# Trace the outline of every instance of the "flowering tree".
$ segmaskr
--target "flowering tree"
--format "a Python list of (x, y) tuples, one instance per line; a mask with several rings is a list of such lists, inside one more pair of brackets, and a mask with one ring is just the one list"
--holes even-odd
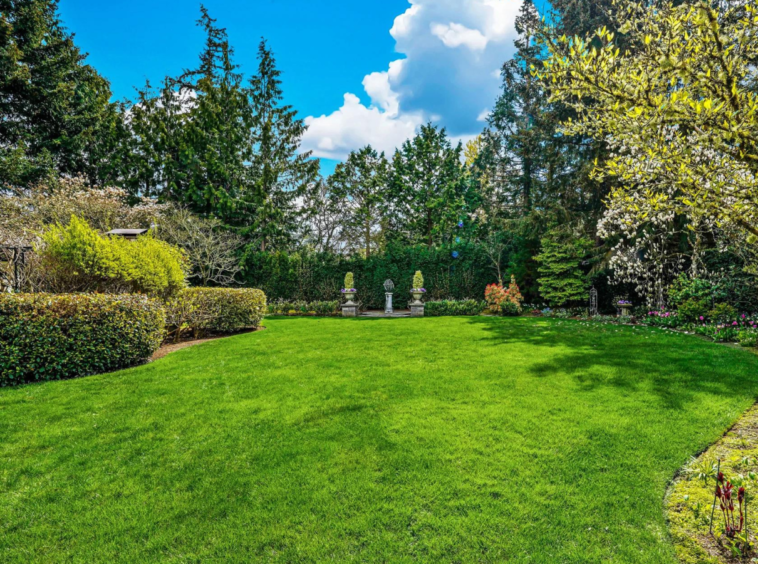
[(754, 39), (758, 24), (755, 0), (726, 1), (711, 4), (700, 0), (676, 6), (670, 1), (652, 4), (635, 0), (612, 0), (611, 29), (604, 27), (588, 38), (560, 36), (548, 27), (540, 36), (550, 55), (536, 75), (550, 85), (554, 99), (572, 106), (578, 117), (564, 124), (564, 133), (589, 135), (609, 145), (610, 159), (596, 163), (594, 177), (617, 182), (607, 201), (607, 209), (597, 228), (600, 236), (617, 241), (610, 260), (617, 282), (633, 282), (650, 305), (663, 306), (668, 284), (689, 265), (691, 276), (703, 276), (700, 254), (704, 240), (715, 240), (720, 245), (736, 242), (738, 247), (747, 249), (758, 232), (758, 126), (755, 84), (758, 46)]
[[(602, 28), (590, 39), (558, 37), (549, 29), (541, 36), (551, 56), (535, 74), (550, 84), (554, 98), (572, 106), (578, 117), (564, 125), (567, 134), (583, 134), (607, 141), (613, 150), (612, 157), (596, 169), (596, 177), (612, 176), (620, 182), (610, 195), (609, 216), (628, 226), (669, 220), (676, 215), (685, 215), (697, 224), (733, 224), (754, 235), (758, 233), (758, 94), (749, 86), (758, 77), (755, 63), (758, 58), (758, 3), (754, 0), (726, 3), (728, 7), (716, 7), (704, 1), (674, 5), (671, 1), (653, 5), (635, 0), (615, 0), (612, 17), (617, 33)], [(619, 47), (621, 37), (625, 48)]]

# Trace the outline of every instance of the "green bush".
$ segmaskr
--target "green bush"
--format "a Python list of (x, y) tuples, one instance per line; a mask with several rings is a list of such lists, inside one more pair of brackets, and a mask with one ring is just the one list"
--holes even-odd
[(516, 303), (509, 301), (505, 301), (500, 304), (500, 315), (507, 316), (518, 316), (522, 314), (522, 309), (520, 305)]
[(330, 301), (317, 301), (313, 302), (278, 300), (268, 304), (268, 315), (297, 315), (334, 316), (340, 314), (340, 302), (336, 300)]
[(146, 234), (133, 241), (118, 237), (105, 237), (100, 235), (83, 220), (73, 216), (67, 226), (57, 225), (50, 228), (42, 235), (42, 245), (37, 248), (50, 288), (60, 292), (77, 291), (91, 291), (117, 293), (134, 292), (165, 296), (173, 294), (185, 286), (187, 262), (181, 250)]
[(669, 288), (669, 302), (672, 307), (676, 308), (688, 301), (693, 300), (696, 302), (705, 302), (709, 309), (715, 298), (720, 297), (722, 293), (719, 286), (710, 281), (699, 278), (690, 278), (682, 272), (674, 281)]
[(718, 323), (727, 323), (736, 320), (738, 316), (737, 310), (731, 305), (724, 303), (719, 303), (714, 306), (713, 309), (708, 312), (708, 318), (712, 321)]
[(184, 331), (190, 331), (197, 337), (204, 334), (229, 333), (258, 327), (266, 311), (266, 296), (262, 291), (253, 289), (211, 288), (197, 287), (183, 290), (165, 303), (167, 320), (169, 327), (177, 339)]
[(351, 290), (355, 288), (354, 283), (354, 276), (352, 272), (348, 272), (345, 276), (344, 281), (344, 287), (342, 287), (346, 290)]
[(160, 302), (136, 295), (70, 294), (0, 294), (0, 385), (6, 386), (26, 382), (69, 378), (110, 371), (133, 365), (150, 357), (159, 347), (165, 336), (165, 315)]
[(701, 317), (705, 319), (708, 318), (710, 306), (708, 301), (691, 298), (679, 304), (677, 312), (682, 321), (687, 323), (701, 321)]
[(754, 347), (758, 346), (758, 330), (754, 329), (746, 329), (740, 331), (738, 335), (738, 341), (741, 346), (746, 347)]
[(469, 300), (446, 300), (425, 302), (425, 315), (430, 317), (441, 316), (474, 316), (479, 315), (488, 307), (485, 301)]

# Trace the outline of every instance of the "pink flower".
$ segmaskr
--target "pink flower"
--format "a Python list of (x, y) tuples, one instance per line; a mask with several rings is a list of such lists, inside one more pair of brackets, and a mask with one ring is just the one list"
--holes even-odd
[(701, 315), (699, 319), (702, 321), (704, 320), (704, 317), (702, 316)]
[(739, 325), (738, 324), (737, 320), (736, 322), (735, 320), (732, 325), (735, 326)]

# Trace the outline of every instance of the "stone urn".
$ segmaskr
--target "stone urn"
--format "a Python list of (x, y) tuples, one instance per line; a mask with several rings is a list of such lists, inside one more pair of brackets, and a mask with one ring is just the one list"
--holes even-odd
[(355, 297), (357, 292), (354, 290), (348, 290), (343, 292), (343, 294), (346, 300), (347, 300), (346, 304), (349, 305), (353, 305), (355, 301), (353, 301)]
[(412, 290), (411, 293), (415, 302), (417, 303), (420, 302), (422, 297), (423, 297), (424, 293), (420, 291)]

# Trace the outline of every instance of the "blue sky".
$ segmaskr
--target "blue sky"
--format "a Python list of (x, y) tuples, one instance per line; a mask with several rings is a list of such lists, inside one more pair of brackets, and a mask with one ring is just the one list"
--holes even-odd
[[(283, 75), (285, 101), (293, 105), (310, 126), (302, 146), (323, 159), (325, 174), (350, 151), (369, 143), (389, 153), (427, 120), (445, 126), (453, 137), (464, 141), (482, 130), (484, 116), (496, 98), (500, 82), (497, 70), (513, 53), (513, 22), (521, 1), (509, 0), (205, 0), (205, 4), (221, 26), (226, 27), (244, 73), (254, 73), (257, 44), (262, 36), (269, 41)], [(60, 13), (67, 28), (76, 34), (77, 44), (90, 54), (88, 61), (110, 80), (116, 98), (133, 98), (134, 90), (148, 79), (155, 83), (195, 64), (204, 39), (194, 24), (199, 14), (199, 2), (184, 0), (143, 0), (95, 2), (91, 0), (60, 0)]]

